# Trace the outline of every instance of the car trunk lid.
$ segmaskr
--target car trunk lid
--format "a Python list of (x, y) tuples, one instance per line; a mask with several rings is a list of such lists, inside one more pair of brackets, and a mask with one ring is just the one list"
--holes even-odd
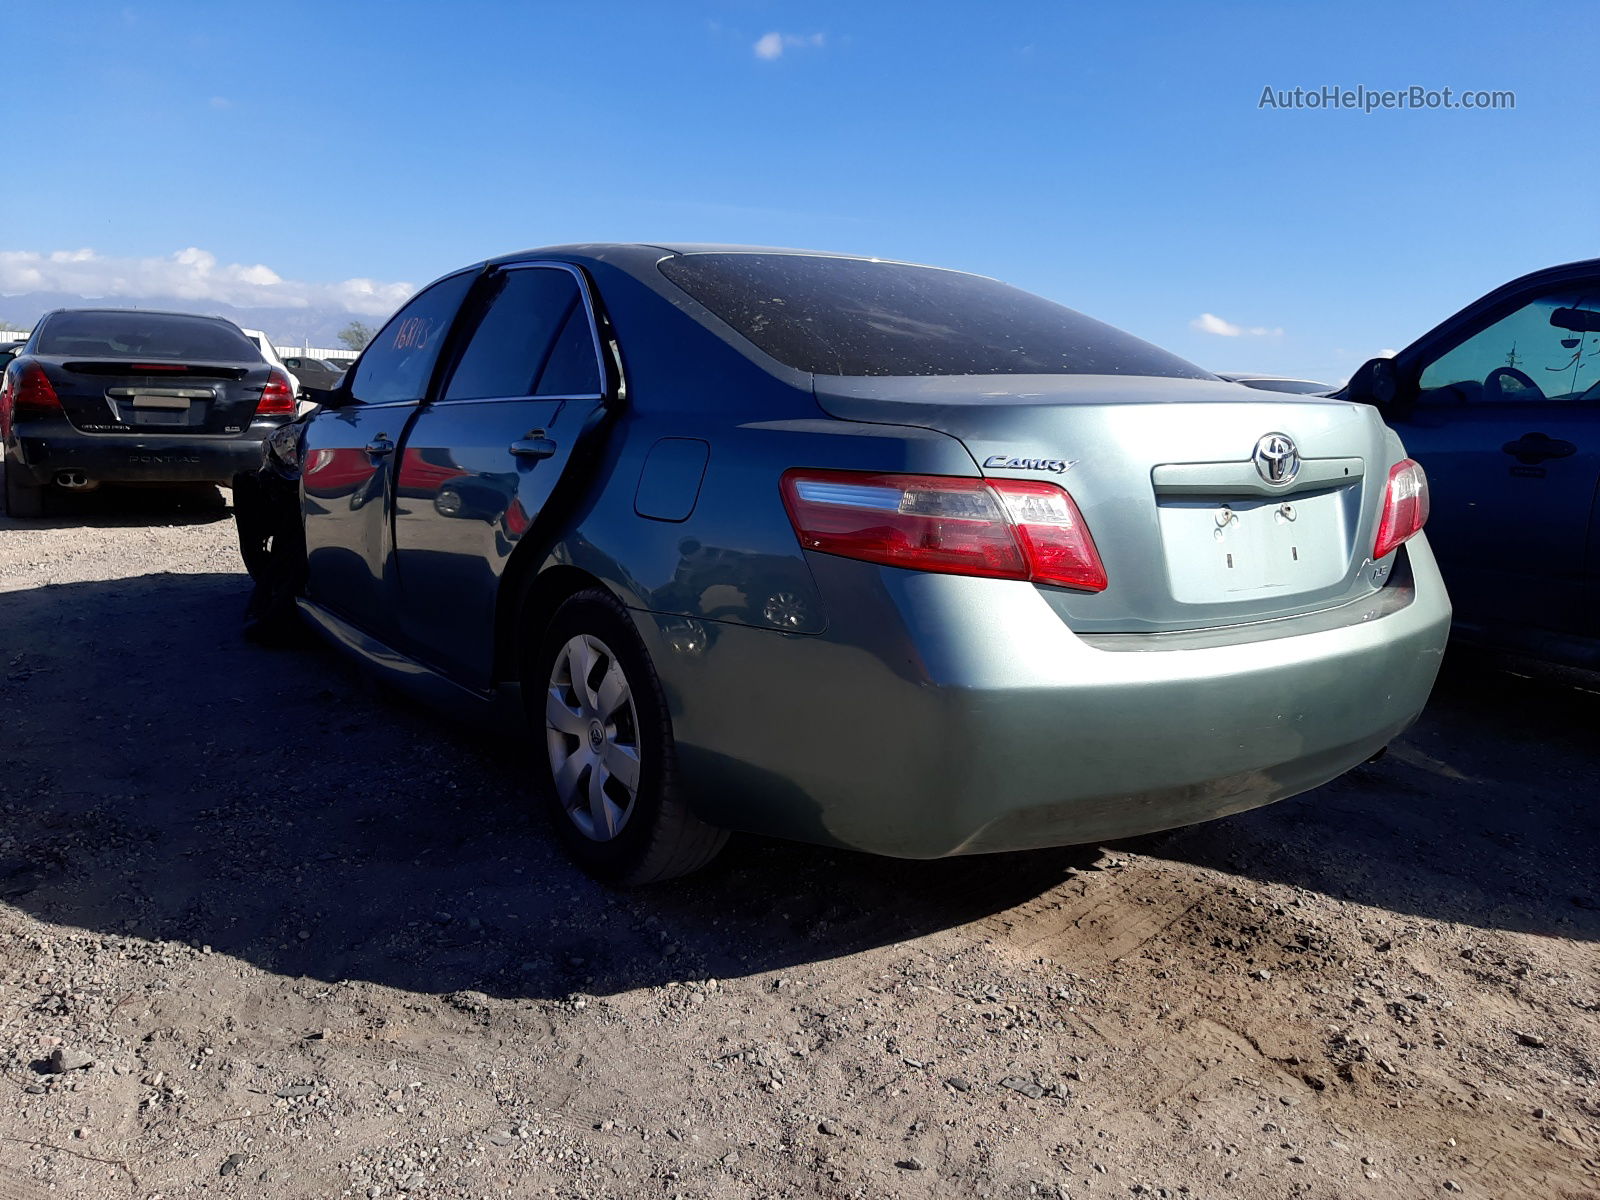
[[(968, 448), (980, 473), (991, 477), (1047, 479), (1071, 492), (1103, 558), (1110, 586), (1096, 595), (1043, 587), (1048, 599), (1074, 628), (1086, 632), (1150, 632), (1221, 627), (1296, 615), (1358, 600), (1380, 587), (1387, 570), (1369, 559), (1390, 458), (1386, 431), (1372, 408), (1320, 397), (1271, 396), (1217, 380), (1060, 375), (902, 378), (815, 377), (816, 399), (832, 416), (848, 420), (929, 427), (955, 436)], [(1282, 482), (1267, 478), (1291, 444), (1299, 466)]]
[(38, 356), (69, 420), (79, 430), (92, 433), (135, 433), (232, 435), (244, 432), (252, 420), (269, 372), (265, 364), (163, 360), (95, 359)]

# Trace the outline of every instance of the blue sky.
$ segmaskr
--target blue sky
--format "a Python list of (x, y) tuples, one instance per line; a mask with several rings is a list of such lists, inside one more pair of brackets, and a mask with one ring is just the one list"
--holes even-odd
[[(622, 2), (602, 4), (58, 4), (31, 7), (23, 30), (10, 30), (5, 70), (10, 153), (0, 190), (0, 293), (115, 277), (124, 291), (155, 287), (177, 271), (200, 299), (277, 294), (380, 311), (401, 289), (491, 253), (572, 240), (698, 240), (792, 245), (926, 261), (995, 275), (1106, 319), (1215, 369), (1257, 369), (1338, 379), (1378, 349), (1399, 346), (1488, 287), (1533, 268), (1599, 254), (1594, 76), (1600, 8), (1589, 4), (1295, 3), (1223, 4)], [(1263, 88), (1402, 88), (1512, 89), (1515, 111), (1271, 111), (1257, 107)]]

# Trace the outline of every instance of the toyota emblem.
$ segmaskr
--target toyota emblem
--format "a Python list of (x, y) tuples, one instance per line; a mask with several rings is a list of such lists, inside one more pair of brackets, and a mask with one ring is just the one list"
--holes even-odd
[(1294, 440), (1284, 433), (1270, 433), (1258, 439), (1252, 458), (1258, 472), (1265, 482), (1273, 486), (1287, 486), (1297, 477), (1302, 463)]

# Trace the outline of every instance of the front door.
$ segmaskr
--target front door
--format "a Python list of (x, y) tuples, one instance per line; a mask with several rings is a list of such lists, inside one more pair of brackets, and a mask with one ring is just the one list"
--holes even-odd
[(586, 282), (576, 269), (558, 264), (528, 264), (504, 268), (485, 278), (470, 308), (477, 321), (434, 401), (419, 411), (402, 444), (396, 466), (394, 538), (401, 647), (460, 680), (482, 686), (491, 680), (498, 587), (510, 553), (544, 508), (583, 434), (598, 418), (604, 390), (598, 336)]
[(351, 373), (349, 384), (335, 393), (332, 404), (310, 419), (302, 451), (302, 503), (307, 553), (307, 596), (384, 640), (392, 632), (386, 593), (390, 546), (386, 503), (391, 467), (407, 423), (425, 397), (447, 333), (475, 276), (469, 271), (440, 280), (403, 307), (378, 334)]
[(1600, 636), (1594, 605), (1591, 527), (1600, 472), (1600, 285), (1577, 283), (1546, 291), (1475, 333), (1422, 359), (1415, 393), (1400, 414), (1388, 414), (1412, 456), (1422, 463), (1429, 477), (1433, 508), (1427, 531), (1461, 622), (1478, 626), (1515, 625), (1580, 637)]

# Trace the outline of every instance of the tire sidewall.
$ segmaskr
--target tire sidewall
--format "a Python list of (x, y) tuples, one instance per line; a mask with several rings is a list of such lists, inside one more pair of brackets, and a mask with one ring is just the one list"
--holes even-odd
[[(534, 735), (538, 788), (546, 811), (567, 851), (589, 872), (610, 882), (627, 882), (649, 852), (663, 806), (673, 751), (671, 732), (657, 677), (643, 645), (621, 606), (604, 593), (586, 590), (563, 602), (523, 666), (523, 692), (530, 732)], [(640, 784), (634, 806), (622, 831), (608, 842), (594, 842), (581, 832), (567, 814), (559, 798), (548, 753), (544, 710), (552, 668), (565, 643), (582, 633), (596, 637), (613, 652), (624, 673), (631, 692), (638, 729), (641, 763)]]

